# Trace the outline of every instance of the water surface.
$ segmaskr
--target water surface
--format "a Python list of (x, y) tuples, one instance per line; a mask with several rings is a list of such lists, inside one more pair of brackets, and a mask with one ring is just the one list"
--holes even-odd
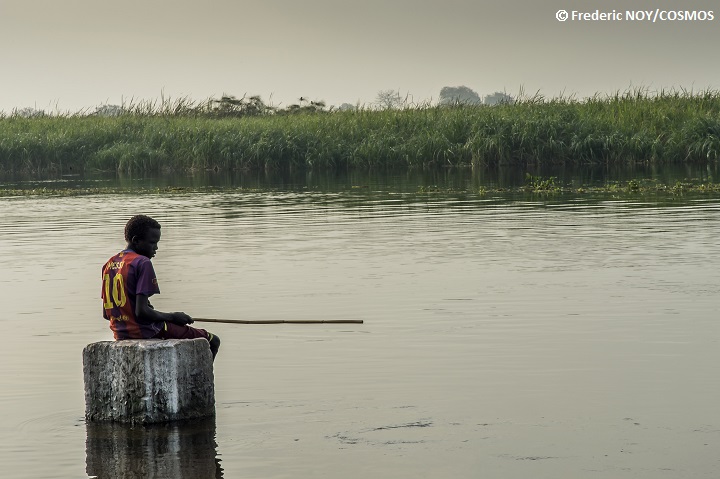
[[(644, 200), (533, 199), (527, 200), (446, 194), (423, 195), (405, 190), (370, 187), (361, 189), (274, 189), (229, 193), (0, 199), (0, 292), (4, 309), (0, 324), (7, 335), (0, 356), (5, 369), (0, 381), (0, 462), (7, 477), (213, 477), (311, 478), (322, 477), (646, 478), (715, 477), (720, 464), (720, 386), (716, 370), (720, 357), (717, 310), (720, 275), (717, 237), (720, 200), (698, 199), (659, 204)], [(199, 317), (250, 319), (364, 319), (364, 325), (209, 325), (224, 341), (215, 365), (217, 417), (210, 421), (142, 428), (85, 425), (81, 352), (86, 343), (113, 338), (100, 312), (100, 266), (123, 246), (123, 223), (134, 213), (151, 214), (163, 224), (163, 236), (154, 262), (162, 293), (153, 302), (159, 310), (182, 310)]]

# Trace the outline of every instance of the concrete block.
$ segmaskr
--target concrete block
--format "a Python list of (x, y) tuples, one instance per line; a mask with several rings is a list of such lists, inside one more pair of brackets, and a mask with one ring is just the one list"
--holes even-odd
[(85, 389), (86, 419), (90, 421), (112, 421), (148, 424), (211, 416), (215, 413), (213, 361), (208, 342), (204, 339), (185, 340), (134, 340), (106, 341), (89, 344), (83, 351), (83, 368)]

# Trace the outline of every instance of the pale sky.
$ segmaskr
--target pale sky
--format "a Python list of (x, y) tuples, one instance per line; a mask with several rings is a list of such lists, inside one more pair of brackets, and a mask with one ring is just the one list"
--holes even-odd
[[(334, 105), (374, 102), (379, 90), (398, 90), (416, 101), (437, 100), (441, 87), (465, 85), (483, 96), (500, 90), (515, 96), (520, 88), (551, 97), (563, 92), (581, 97), (642, 86), (650, 88), (720, 89), (720, 4), (711, 1), (565, 0), (546, 2), (535, 0), (261, 0), (0, 0), (0, 111), (31, 107), (48, 110), (75, 111), (123, 101), (186, 97), (199, 101), (223, 95), (259, 95), (267, 102), (284, 107), (304, 97)], [(561, 9), (588, 12), (600, 11), (652, 10), (713, 11), (713, 21), (607, 21), (601, 22), (557, 21), (556, 12)]]

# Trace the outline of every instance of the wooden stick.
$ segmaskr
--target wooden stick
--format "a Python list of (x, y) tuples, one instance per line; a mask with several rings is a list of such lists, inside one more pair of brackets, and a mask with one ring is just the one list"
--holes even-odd
[(317, 324), (321, 323), (328, 324), (362, 324), (364, 320), (238, 320), (224, 319), (202, 318), (193, 318), (194, 321), (201, 322), (226, 323), (237, 324)]

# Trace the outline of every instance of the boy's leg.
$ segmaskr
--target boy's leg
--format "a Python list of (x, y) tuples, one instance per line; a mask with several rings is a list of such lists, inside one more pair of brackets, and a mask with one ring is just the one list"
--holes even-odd
[(218, 352), (220, 345), (220, 340), (218, 336), (211, 333), (207, 333), (210, 335), (210, 341), (209, 339), (210, 347), (211, 351), (213, 355), (213, 359), (214, 359)]
[(214, 359), (219, 349), (220, 343), (219, 337), (203, 329), (195, 328), (185, 325), (181, 326), (170, 322), (164, 322), (164, 328), (154, 337), (161, 339), (188, 339), (203, 338), (208, 340), (212, 354)]

